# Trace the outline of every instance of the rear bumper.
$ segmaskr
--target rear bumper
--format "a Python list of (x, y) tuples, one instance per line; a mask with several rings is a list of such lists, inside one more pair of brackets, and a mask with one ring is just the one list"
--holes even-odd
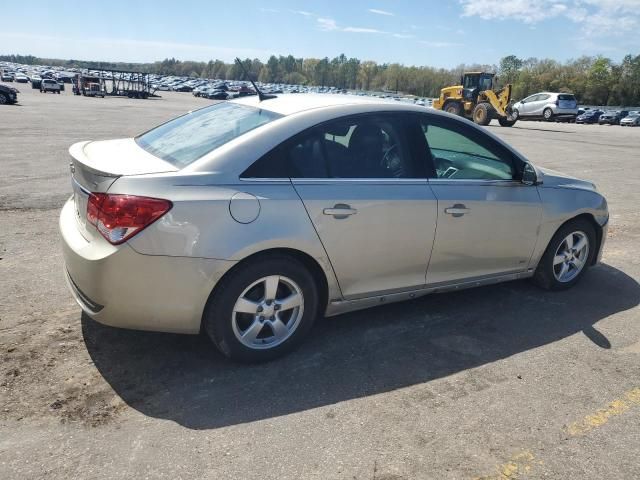
[(556, 109), (552, 109), (554, 118), (573, 118), (577, 117), (578, 111), (577, 109), (566, 109), (554, 108)]
[(71, 198), (62, 209), (59, 225), (61, 235), (66, 279), (71, 292), (77, 302), (88, 315), (97, 321), (110, 326), (134, 329), (181, 333), (198, 333), (205, 305), (212, 290), (219, 279), (236, 262), (200, 258), (156, 256), (139, 254), (126, 244), (113, 246), (101, 238), (88, 242), (78, 231), (73, 202)]

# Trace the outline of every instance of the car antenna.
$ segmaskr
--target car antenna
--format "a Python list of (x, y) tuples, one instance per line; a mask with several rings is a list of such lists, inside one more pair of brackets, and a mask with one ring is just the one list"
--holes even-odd
[(251, 78), (245, 68), (240, 59), (237, 56), (234, 61), (239, 65), (243, 72), (245, 76), (249, 79), (259, 98), (259, 101), (276, 98), (278, 97), (275, 95), (269, 94), (265, 94), (260, 91), (255, 83)]

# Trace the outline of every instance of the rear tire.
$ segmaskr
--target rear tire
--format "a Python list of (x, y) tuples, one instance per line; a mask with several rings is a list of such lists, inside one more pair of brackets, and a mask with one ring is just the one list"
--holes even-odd
[(0, 105), (8, 104), (9, 103), (9, 99), (8, 98), (5, 94), (0, 92)]
[[(312, 275), (301, 262), (291, 256), (280, 254), (272, 254), (240, 265), (223, 277), (207, 303), (203, 317), (203, 328), (221, 353), (234, 361), (245, 362), (262, 362), (272, 360), (289, 352), (300, 345), (314, 323), (319, 312), (318, 304), (319, 298), (317, 285)], [(283, 300), (295, 297), (299, 299), (299, 307), (287, 307)], [(267, 279), (277, 284), (271, 288), (271, 294), (267, 292)]]
[[(596, 236), (594, 227), (589, 221), (580, 218), (571, 221), (562, 226), (554, 235), (540, 261), (532, 279), (537, 286), (547, 290), (564, 290), (570, 288), (579, 281), (592, 263), (596, 250)], [(581, 241), (586, 240), (586, 253), (582, 254), (582, 250), (576, 254), (576, 259), (568, 252), (567, 240), (570, 236), (572, 240), (574, 250), (578, 248)], [(567, 271), (562, 276), (566, 264)], [(579, 269), (575, 266), (581, 263)]]
[(472, 116), (474, 122), (479, 125), (485, 126), (489, 124), (491, 120), (491, 114), (489, 106), (487, 103), (480, 103), (476, 105), (473, 111)]
[(451, 101), (444, 104), (443, 110), (448, 113), (459, 116), (462, 115), (462, 106), (459, 102), (455, 101)]
[(553, 120), (553, 112), (550, 108), (546, 108), (543, 112), (543, 116), (544, 120), (549, 122)]

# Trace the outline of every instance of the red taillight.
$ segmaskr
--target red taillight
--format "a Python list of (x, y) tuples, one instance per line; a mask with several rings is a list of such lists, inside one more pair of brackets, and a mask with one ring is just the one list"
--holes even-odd
[(172, 203), (168, 200), (129, 195), (98, 193), (91, 193), (87, 205), (87, 221), (96, 227), (103, 237), (112, 244), (117, 245), (126, 241), (141, 231), (169, 211), (172, 207)]

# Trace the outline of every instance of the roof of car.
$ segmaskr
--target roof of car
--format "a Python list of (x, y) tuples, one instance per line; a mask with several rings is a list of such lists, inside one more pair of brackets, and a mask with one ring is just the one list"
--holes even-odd
[(279, 94), (272, 98), (260, 101), (257, 95), (244, 97), (232, 100), (235, 103), (259, 107), (284, 115), (289, 115), (308, 110), (337, 106), (369, 104), (374, 105), (389, 105), (400, 106), (400, 102), (373, 97), (363, 96), (331, 94), (317, 94), (310, 93), (306, 94)]

